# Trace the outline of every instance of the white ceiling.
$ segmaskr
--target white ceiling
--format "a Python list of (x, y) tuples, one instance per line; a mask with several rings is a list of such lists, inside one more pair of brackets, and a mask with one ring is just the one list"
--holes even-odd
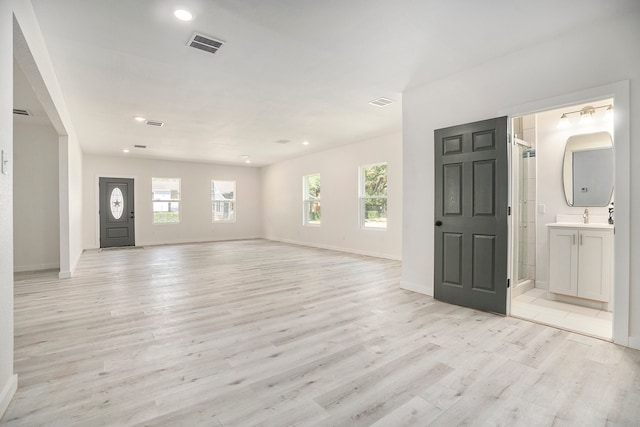
[[(601, 17), (623, 13), (626, 8), (636, 7), (637, 0), (607, 2), (600, 0), (495, 0), (488, 2), (473, 0), (269, 0), (31, 0), (84, 152), (121, 155), (124, 148), (132, 149), (128, 156), (135, 156), (243, 164), (242, 154), (250, 156), (255, 167), (380, 135), (402, 131), (402, 91), (486, 62), (527, 46), (547, 40), (579, 26), (593, 25)], [(194, 31), (227, 41), (220, 51), (213, 55), (185, 46)], [(172, 14), (176, 8), (190, 9), (196, 19), (190, 22), (178, 21)], [(167, 123), (163, 128), (153, 128), (132, 120), (137, 115)], [(395, 101), (384, 109), (367, 104), (382, 95)], [(146, 150), (133, 149), (134, 144), (148, 145)], [(292, 142), (278, 145), (275, 141), (285, 139)], [(21, 97), (16, 83), (16, 102)]]

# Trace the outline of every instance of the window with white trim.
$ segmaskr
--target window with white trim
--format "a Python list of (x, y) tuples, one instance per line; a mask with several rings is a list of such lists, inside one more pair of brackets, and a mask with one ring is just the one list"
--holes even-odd
[(211, 187), (212, 217), (212, 222), (235, 222), (236, 216), (236, 181), (231, 181), (211, 180)]
[(180, 222), (180, 178), (154, 178), (152, 180), (152, 193), (153, 215), (153, 224), (171, 224)]
[(320, 174), (315, 174), (311, 175), (303, 176), (303, 225), (321, 225), (321, 212), (320, 189)]
[(360, 215), (360, 221), (361, 227), (368, 229), (387, 229), (387, 163), (379, 163), (377, 164), (364, 165), (359, 168), (359, 174), (360, 178), (359, 187)]

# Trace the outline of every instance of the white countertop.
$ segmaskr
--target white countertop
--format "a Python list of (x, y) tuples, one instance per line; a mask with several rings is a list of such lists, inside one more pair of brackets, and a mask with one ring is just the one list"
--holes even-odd
[(606, 229), (613, 229), (615, 225), (606, 223), (589, 223), (587, 224), (575, 222), (558, 222), (546, 224), (546, 226), (551, 228), (555, 227), (564, 228), (585, 228)]

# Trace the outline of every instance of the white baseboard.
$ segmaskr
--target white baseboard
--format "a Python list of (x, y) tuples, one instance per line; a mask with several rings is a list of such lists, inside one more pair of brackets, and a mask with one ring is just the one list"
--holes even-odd
[(387, 254), (360, 250), (351, 248), (347, 248), (329, 245), (325, 245), (306, 242), (293, 240), (289, 239), (284, 239), (269, 237), (264, 237), (265, 240), (273, 241), (290, 244), (303, 246), (330, 250), (361, 255), (378, 258), (389, 259), (399, 261), (401, 261), (401, 256), (391, 254)]
[(429, 292), (429, 290), (423, 285), (421, 285), (414, 283), (406, 281), (401, 281), (400, 286), (403, 289), (430, 296), (433, 296), (433, 292)]
[[(200, 239), (172, 239), (160, 242), (150, 242), (140, 241), (136, 243), (135, 248), (158, 246), (177, 245), (190, 244), (223, 242), (236, 241), (251, 240), (264, 239), (260, 236), (248, 236), (246, 237), (229, 238), (217, 239), (208, 238)], [(83, 252), (88, 251), (96, 251), (102, 249), (98, 246), (94, 247), (87, 247), (83, 248)]]
[(7, 383), (0, 392), (0, 419), (2, 418), (15, 394), (18, 384), (18, 378), (17, 374), (12, 375)]
[(640, 350), (640, 337), (629, 337), (628, 343), (628, 347), (638, 350)]
[(59, 269), (59, 263), (55, 262), (57, 263), (52, 263), (34, 264), (14, 266), (14, 272), (27, 272), (45, 270), (55, 269)]
[(536, 280), (534, 286), (534, 288), (548, 290), (548, 282), (546, 281), (542, 281)]
[(59, 276), (60, 279), (67, 279), (72, 277), (72, 272), (68, 271), (60, 271), (58, 276)]

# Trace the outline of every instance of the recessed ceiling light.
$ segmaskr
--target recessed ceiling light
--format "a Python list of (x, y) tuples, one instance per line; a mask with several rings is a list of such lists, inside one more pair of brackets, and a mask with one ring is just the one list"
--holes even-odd
[(303, 141), (302, 144), (306, 146), (307, 145), (309, 145), (309, 142), (307, 141)]
[(122, 149), (123, 153), (128, 153), (131, 151), (128, 149), (123, 149), (123, 151)]
[(174, 15), (180, 20), (185, 21), (190, 21), (194, 18), (193, 17), (191, 13), (185, 10), (181, 9), (174, 11)]
[(251, 160), (250, 159), (246, 159), (245, 162), (245, 163), (250, 164), (251, 162)]
[(135, 120), (139, 122), (144, 122), (146, 119), (145, 118), (140, 116), (136, 116), (135, 118), (134, 116), (134, 120)]

